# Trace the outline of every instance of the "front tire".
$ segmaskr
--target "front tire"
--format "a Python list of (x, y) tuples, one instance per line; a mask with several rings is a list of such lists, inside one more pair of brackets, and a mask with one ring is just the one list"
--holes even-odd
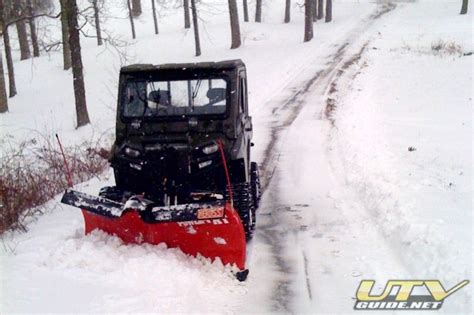
[(261, 189), (260, 176), (259, 172), (258, 165), (256, 162), (252, 162), (251, 165), (251, 184), (252, 194), (254, 205), (256, 211), (259, 206), (259, 205), (261, 197)]
[(250, 183), (243, 182), (245, 183), (238, 183), (233, 185), (233, 201), (234, 209), (238, 212), (242, 222), (246, 237), (246, 240), (249, 241), (252, 237), (255, 226), (255, 210), (253, 197)]

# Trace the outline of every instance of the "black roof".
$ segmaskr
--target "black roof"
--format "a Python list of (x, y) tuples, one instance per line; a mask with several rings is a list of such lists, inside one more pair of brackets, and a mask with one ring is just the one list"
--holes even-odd
[(234, 69), (240, 67), (246, 67), (242, 60), (238, 59), (236, 60), (228, 60), (216, 62), (210, 62), (188, 63), (173, 63), (157, 65), (149, 64), (136, 64), (125, 66), (121, 68), (121, 73), (127, 73), (146, 72), (164, 70), (172, 70), (176, 69), (189, 70), (229, 70)]

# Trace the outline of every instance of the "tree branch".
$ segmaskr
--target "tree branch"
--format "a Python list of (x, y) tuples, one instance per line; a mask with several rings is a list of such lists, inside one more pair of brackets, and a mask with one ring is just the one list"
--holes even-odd
[(44, 17), (53, 18), (55, 19), (60, 17), (61, 16), (61, 12), (56, 15), (54, 15), (46, 13), (42, 13), (42, 14), (31, 15), (27, 15), (10, 20), (6, 23), (5, 24), (4, 26), (7, 27), (21, 21), (25, 20), (34, 19), (40, 17)]

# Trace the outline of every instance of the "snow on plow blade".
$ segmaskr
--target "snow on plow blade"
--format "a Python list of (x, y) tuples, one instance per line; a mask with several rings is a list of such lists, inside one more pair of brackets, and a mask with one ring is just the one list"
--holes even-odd
[(163, 243), (172, 248), (178, 248), (185, 253), (194, 256), (199, 254), (213, 260), (219, 257), (224, 264), (236, 265), (239, 270), (245, 270), (246, 243), (244, 230), (239, 216), (229, 203), (221, 201), (161, 207), (157, 207), (150, 203), (144, 207), (137, 205), (135, 208), (133, 202), (124, 204), (100, 197), (93, 196), (68, 189), (63, 196), (61, 202), (70, 205), (81, 208), (85, 222), (86, 235), (97, 228), (120, 238), (126, 243), (144, 243), (156, 244)]

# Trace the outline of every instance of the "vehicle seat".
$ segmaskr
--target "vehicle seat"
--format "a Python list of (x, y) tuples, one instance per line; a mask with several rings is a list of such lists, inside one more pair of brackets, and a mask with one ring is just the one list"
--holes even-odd
[(157, 104), (157, 107), (167, 107), (171, 105), (170, 102), (170, 95), (169, 91), (165, 90), (159, 90), (157, 91), (153, 91), (149, 93), (148, 97), (148, 101)]
[(213, 105), (220, 102), (225, 100), (226, 98), (226, 88), (212, 88), (208, 90), (207, 94), (206, 94), (209, 99), (209, 104), (207, 105)]

